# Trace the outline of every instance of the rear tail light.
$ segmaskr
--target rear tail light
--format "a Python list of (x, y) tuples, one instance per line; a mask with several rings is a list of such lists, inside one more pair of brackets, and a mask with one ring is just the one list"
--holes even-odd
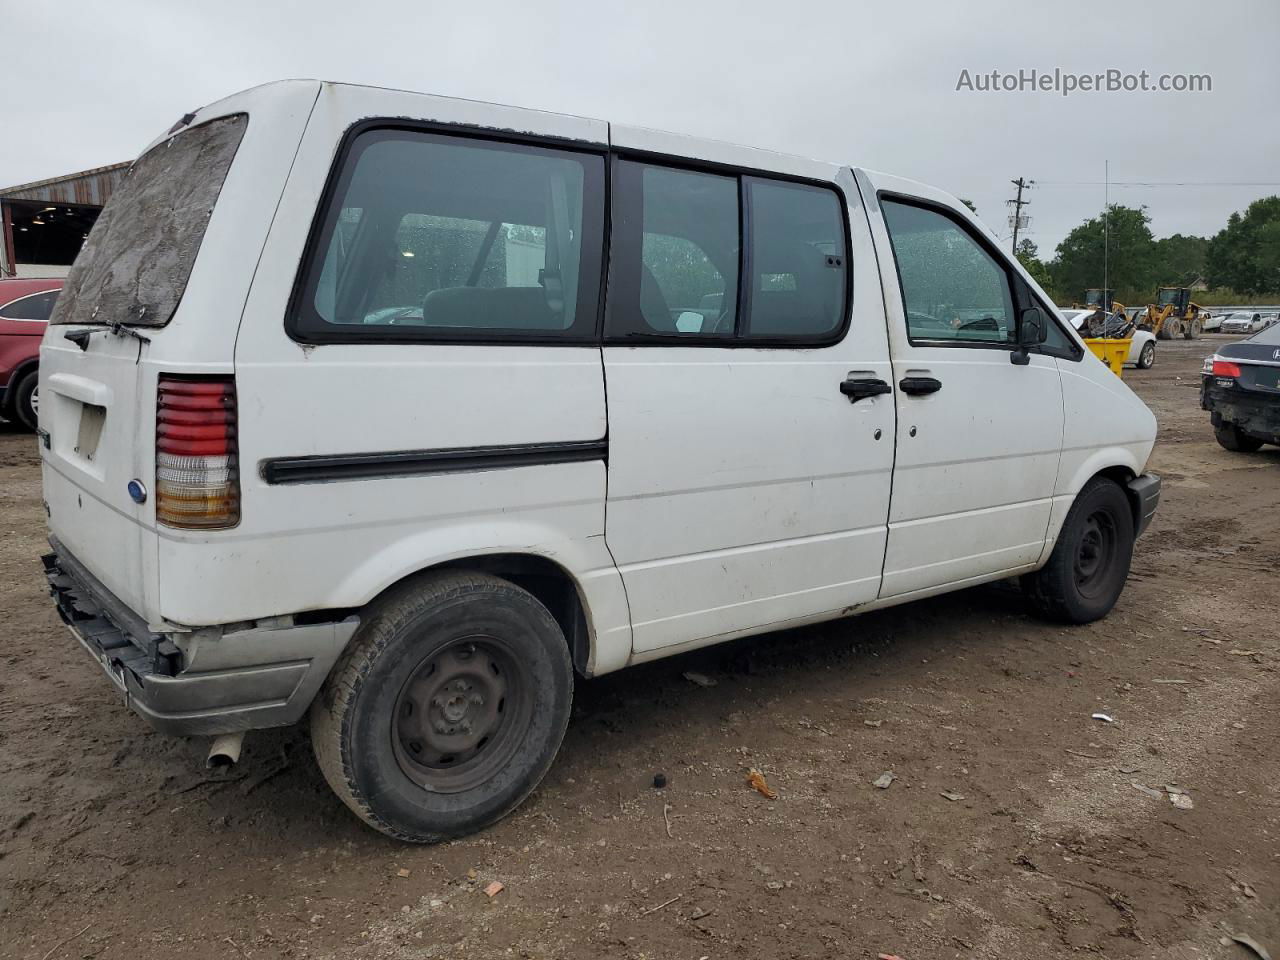
[(1215, 377), (1234, 378), (1239, 378), (1241, 373), (1239, 365), (1235, 363), (1215, 358), (1212, 363), (1212, 373)]
[(186, 377), (162, 375), (158, 382), (156, 434), (156, 515), (158, 522), (177, 528), (216, 529), (235, 526), (241, 518), (237, 455), (237, 409), (233, 377)]

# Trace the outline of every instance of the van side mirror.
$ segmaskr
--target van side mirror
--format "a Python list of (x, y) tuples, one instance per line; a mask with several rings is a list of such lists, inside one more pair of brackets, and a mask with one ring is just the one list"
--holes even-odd
[(1027, 307), (1020, 312), (1017, 325), (1017, 348), (1011, 355), (1011, 362), (1017, 365), (1028, 365), (1030, 360), (1029, 348), (1040, 345), (1047, 339), (1048, 332), (1046, 321), (1038, 307)]

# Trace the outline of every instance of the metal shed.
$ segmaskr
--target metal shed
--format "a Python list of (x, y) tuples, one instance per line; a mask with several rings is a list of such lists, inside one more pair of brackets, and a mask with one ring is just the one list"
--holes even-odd
[(68, 175), (0, 189), (0, 277), (64, 277), (101, 210), (130, 164), (126, 162), (92, 169)]

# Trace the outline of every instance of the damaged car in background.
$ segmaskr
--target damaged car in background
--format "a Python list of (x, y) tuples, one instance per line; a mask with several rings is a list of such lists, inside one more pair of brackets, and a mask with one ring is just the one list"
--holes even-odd
[(1223, 346), (1212, 356), (1205, 359), (1202, 372), (1201, 408), (1210, 412), (1216, 440), (1226, 449), (1237, 452), (1254, 452), (1264, 444), (1280, 444), (1280, 325), (1272, 325), (1244, 340)]

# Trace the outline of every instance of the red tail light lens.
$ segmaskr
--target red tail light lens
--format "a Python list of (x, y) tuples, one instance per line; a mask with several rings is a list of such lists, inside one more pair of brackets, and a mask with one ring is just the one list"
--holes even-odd
[(237, 455), (237, 409), (233, 377), (193, 377), (162, 375), (158, 384), (156, 432), (156, 520), (172, 528), (217, 529), (235, 526), (241, 518)]
[(1242, 374), (1238, 364), (1224, 360), (1214, 359), (1212, 365), (1212, 374), (1217, 377), (1232, 378), (1237, 378)]

